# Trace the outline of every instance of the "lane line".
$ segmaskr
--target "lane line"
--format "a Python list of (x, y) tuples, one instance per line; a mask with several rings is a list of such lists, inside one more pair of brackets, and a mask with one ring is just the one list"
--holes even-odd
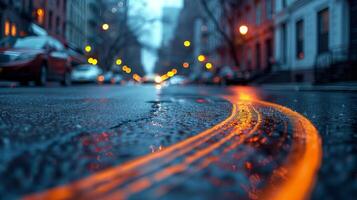
[[(169, 177), (182, 172), (188, 169), (189, 165), (198, 160), (202, 158), (217, 149), (230, 140), (239, 133), (242, 133), (245, 129), (250, 127), (251, 119), (251, 112), (248, 118), (245, 122), (241, 124), (236, 126), (233, 130), (229, 132), (229, 134), (221, 139), (217, 142), (208, 146), (206, 149), (200, 150), (193, 155), (192, 155), (187, 158), (181, 163), (168, 167), (149, 177), (145, 177), (136, 181), (136, 182), (130, 184), (130, 185), (123, 188), (115, 191), (104, 198), (109, 200), (114, 198), (125, 199), (131, 195), (140, 191), (146, 189), (155, 184)], [(240, 134), (242, 137), (236, 142), (241, 144), (247, 136), (248, 136), (253, 132), (251, 131), (246, 134)], [(150, 184), (145, 185), (145, 187), (140, 187), (143, 181), (147, 182), (145, 181), (149, 179)], [(142, 190), (138, 190), (139, 187)]]
[[(294, 121), (295, 127), (300, 127), (300, 130), (295, 130), (294, 136), (299, 139), (304, 139), (304, 144), (301, 144), (301, 141), (297, 141), (293, 142), (293, 145), (303, 145), (303, 152), (297, 152), (300, 156), (292, 154), (289, 155), (285, 165), (288, 172), (286, 181), (280, 185), (278, 190), (272, 189), (268, 191), (271, 200), (277, 200), (285, 199), (296, 200), (308, 199), (315, 183), (316, 176), (321, 164), (322, 154), (321, 139), (316, 128), (314, 126), (309, 120), (300, 114), (290, 109), (280, 105), (272, 103), (260, 101), (255, 101), (258, 103), (266, 106), (275, 108), (283, 113)], [(301, 158), (297, 160), (297, 156)]]
[[(56, 187), (43, 192), (37, 193), (25, 197), (22, 199), (49, 199), (54, 197), (58, 197), (60, 199), (70, 199), (74, 197), (77, 197), (78, 193), (81, 193), (92, 187), (98, 186), (98, 185), (112, 181), (116, 177), (121, 175), (134, 168), (142, 166), (157, 159), (159, 159), (165, 156), (169, 156), (168, 161), (193, 149), (199, 145), (204, 143), (215, 135), (219, 133), (217, 130), (227, 126), (236, 116), (237, 109), (238, 109), (236, 104), (233, 104), (231, 114), (228, 118), (219, 123), (213, 127), (199, 134), (166, 148), (162, 151), (153, 153), (128, 162), (121, 165), (98, 172), (88, 177), (72, 183)], [(116, 183), (121, 183), (126, 180), (122, 179)]]
[[(223, 152), (228, 152), (239, 146), (246, 138), (258, 130), (262, 122), (262, 113), (256, 110), (252, 104), (273, 108), (286, 115), (292, 122), (294, 126), (293, 137), (294, 135), (293, 147), (297, 150), (289, 154), (286, 162), (283, 167), (288, 171), (287, 179), (284, 182), (277, 186), (268, 187), (263, 194), (264, 198), (273, 199), (304, 199), (308, 197), (314, 184), (316, 174), (321, 162), (321, 142), (317, 131), (310, 121), (301, 115), (285, 107), (275, 104), (258, 100), (240, 101), (236, 102), (232, 99), (228, 99), (232, 104), (232, 111), (230, 116), (225, 120), (213, 127), (197, 135), (169, 147), (159, 152), (147, 155), (101, 172), (92, 175), (84, 179), (63, 186), (59, 186), (43, 192), (27, 196), (23, 199), (59, 199), (96, 198), (104, 195), (108, 199), (124, 199), (135, 193), (142, 191), (167, 178), (184, 171), (195, 162), (203, 158), (205, 159), (200, 162), (198, 170), (207, 167), (215, 160), (214, 157), (204, 158), (210, 153), (220, 148), (224, 144), (233, 139), (240, 133), (240, 138), (232, 143), (229, 147), (224, 149)], [(216, 142), (196, 151), (191, 155), (187, 156), (179, 163), (169, 163), (177, 158), (193, 151), (214, 137), (221, 136), (218, 134), (228, 131), (225, 136)], [(249, 108), (249, 104), (258, 117), (256, 125), (246, 133), (242, 134), (243, 131), (251, 127), (252, 118), (252, 114)], [(244, 105), (246, 110), (249, 114), (245, 121), (237, 124), (237, 120), (241, 120), (238, 115), (240, 110), (244, 110)], [(169, 165), (156, 172), (159, 168), (168, 164)], [(128, 180), (134, 180), (127, 185)], [(298, 140), (304, 140), (303, 144)]]

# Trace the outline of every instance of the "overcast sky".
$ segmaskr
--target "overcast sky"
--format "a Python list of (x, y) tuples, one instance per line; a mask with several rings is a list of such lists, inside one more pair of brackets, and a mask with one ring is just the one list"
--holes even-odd
[[(140, 12), (148, 19), (161, 18), (162, 12), (162, 8), (165, 6), (171, 6), (179, 8), (183, 6), (183, 0), (131, 0), (131, 6), (136, 7), (141, 6)], [(141, 35), (139, 39), (142, 42), (154, 48), (159, 48), (161, 43), (162, 35), (162, 25), (159, 19), (158, 21), (145, 25), (145, 34)], [(148, 49), (142, 49), (142, 62), (147, 73), (150, 74), (153, 72), (157, 59), (156, 52)], [(130, 9), (133, 10), (135, 13), (135, 9)]]

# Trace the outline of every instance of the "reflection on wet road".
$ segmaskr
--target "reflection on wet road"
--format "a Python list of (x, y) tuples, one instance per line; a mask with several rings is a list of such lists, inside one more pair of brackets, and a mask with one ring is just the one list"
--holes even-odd
[[(41, 192), (26, 196), (25, 199), (124, 199), (128, 198), (137, 199), (148, 199), (165, 198), (170, 199), (193, 198), (212, 199), (223, 198), (234, 199), (239, 198), (248, 199), (303, 199), (308, 197), (314, 184), (316, 174), (320, 164), (321, 156), (321, 148), (320, 139), (317, 131), (310, 121), (301, 115), (289, 109), (279, 105), (258, 100), (253, 91), (238, 89), (231, 95), (224, 97), (232, 103), (231, 115), (226, 119), (213, 127), (207, 130), (173, 145), (157, 149), (153, 153), (95, 173), (86, 178)], [(104, 134), (101, 139), (106, 139)]]

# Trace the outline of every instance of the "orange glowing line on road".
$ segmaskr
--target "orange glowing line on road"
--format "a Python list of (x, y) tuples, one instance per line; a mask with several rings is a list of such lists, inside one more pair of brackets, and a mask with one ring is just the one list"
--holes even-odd
[[(53, 198), (66, 199), (70, 199), (75, 197), (77, 192), (85, 191), (89, 188), (93, 187), (102, 183), (106, 183), (119, 175), (124, 174), (128, 171), (135, 168), (142, 166), (157, 159), (161, 158), (165, 156), (170, 158), (166, 160), (167, 162), (174, 158), (183, 154), (195, 148), (199, 145), (205, 142), (215, 135), (213, 134), (218, 134), (216, 130), (220, 129), (230, 123), (234, 118), (237, 111), (237, 106), (233, 105), (231, 114), (228, 118), (209, 129), (199, 134), (166, 148), (162, 151), (156, 152), (152, 154), (147, 155), (115, 167), (111, 168), (105, 170), (94, 174), (88, 177), (72, 183), (61, 186), (56, 187), (40, 193), (36, 193), (32, 195), (26, 196), (25, 195), (24, 199), (49, 199)], [(121, 184), (124, 180), (120, 181)]]
[[(239, 87), (232, 91), (234, 95), (226, 96), (224, 97), (231, 102), (236, 102), (243, 99), (250, 99), (254, 103), (273, 108), (281, 112), (294, 121), (294, 127), (303, 127), (303, 130), (294, 130), (294, 137), (299, 138), (304, 138), (304, 143), (294, 141), (293, 146), (299, 146), (295, 148), (300, 151), (290, 153), (285, 166), (288, 170), (288, 176), (284, 182), (276, 188), (267, 188), (267, 192), (269, 197), (268, 199), (277, 200), (285, 199), (294, 200), (299, 200), (308, 198), (314, 185), (316, 176), (321, 163), (322, 155), (321, 139), (317, 130), (309, 120), (300, 114), (280, 105), (268, 102), (262, 101), (257, 98), (257, 94), (255, 90), (247, 87)], [(296, 159), (298, 155), (301, 155), (299, 160)], [(266, 195), (263, 196), (266, 200)]]
[[(287, 115), (290, 119), (294, 119), (295, 127), (298, 123), (300, 127), (303, 127), (303, 130), (295, 131), (294, 132), (295, 137), (300, 138), (304, 138), (305, 143), (303, 144), (294, 142), (293, 145), (300, 145), (300, 151), (302, 148), (302, 152), (297, 152), (294, 154), (289, 155), (285, 166), (288, 170), (288, 176), (284, 183), (280, 186), (278, 191), (267, 191), (271, 194), (269, 199), (276, 200), (287, 199), (291, 200), (295, 200), (308, 199), (315, 182), (315, 178), (321, 163), (322, 156), (321, 141), (317, 130), (311, 122), (302, 115), (287, 108), (273, 103), (259, 101), (257, 102), (263, 105), (272, 107), (278, 110)], [(296, 160), (296, 154), (301, 154), (301, 158), (298, 160)]]
[[(218, 148), (230, 141), (233, 143), (223, 152), (232, 150), (244, 141), (248, 136), (257, 131), (262, 121), (261, 113), (256, 110), (252, 105), (261, 105), (273, 108), (284, 114), (292, 120), (295, 127), (294, 132), (294, 138), (307, 140), (304, 142), (293, 140), (293, 145), (298, 151), (294, 151), (289, 155), (284, 168), (288, 169), (286, 180), (275, 188), (269, 186), (264, 192), (264, 198), (273, 199), (303, 199), (308, 197), (314, 182), (315, 177), (321, 161), (321, 145), (319, 136), (317, 131), (310, 121), (299, 114), (289, 109), (279, 105), (258, 100), (254, 91), (240, 89), (235, 91), (233, 96), (225, 97), (233, 104), (231, 115), (225, 120), (213, 127), (197, 135), (166, 148), (161, 151), (141, 157), (118, 166), (99, 172), (79, 181), (25, 197), (25, 199), (49, 199), (54, 198), (67, 199), (71, 199), (79, 197), (84, 198), (102, 198), (104, 194), (106, 199), (123, 199), (152, 186), (156, 182), (161, 181), (173, 175), (184, 171), (197, 160), (204, 158), (198, 165), (200, 169), (206, 167), (215, 160), (215, 156), (205, 157)], [(201, 149), (196, 148), (205, 143), (211, 138), (227, 130), (230, 131), (223, 136), (220, 140)], [(252, 114), (250, 108), (256, 113), (258, 118), (254, 127), (247, 133), (242, 134), (242, 131), (250, 127), (252, 122)], [(180, 163), (169, 163), (180, 156), (185, 156)], [(246, 118), (240, 116), (239, 113), (246, 110), (248, 113)], [(195, 149), (194, 154), (184, 155)], [(119, 188), (123, 183), (130, 183), (123, 187)], [(239, 139), (233, 140), (238, 133)], [(131, 182), (126, 182), (134, 179), (132, 178), (139, 178)]]
[[(161, 181), (167, 178), (176, 174), (184, 171), (194, 162), (207, 155), (217, 149), (230, 140), (239, 133), (249, 127), (252, 117), (250, 112), (248, 116), (242, 123), (236, 125), (234, 129), (230, 131), (228, 135), (221, 139), (216, 143), (212, 144), (205, 148), (196, 152), (188, 157), (185, 158), (183, 162), (169, 167), (167, 167), (153, 175), (152, 176), (150, 185), (147, 185), (149, 188), (153, 183)], [(104, 199), (113, 199), (119, 197), (125, 199), (131, 195), (136, 192), (136, 188), (140, 186), (142, 179), (139, 179), (128, 186), (122, 189), (118, 190), (111, 194)], [(240, 104), (240, 109), (249, 111), (246, 109), (247, 105)], [(243, 142), (243, 138), (239, 142)], [(250, 133), (246, 134), (249, 135)], [(145, 189), (147, 188), (142, 188)]]

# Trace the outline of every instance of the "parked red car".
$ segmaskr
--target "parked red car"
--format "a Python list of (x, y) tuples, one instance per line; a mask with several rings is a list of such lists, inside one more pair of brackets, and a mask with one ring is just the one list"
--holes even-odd
[(46, 85), (47, 81), (59, 81), (64, 85), (71, 85), (71, 68), (70, 59), (68, 54), (61, 42), (49, 36), (28, 36), (30, 37), (18, 38), (8, 38), (0, 43), (0, 80), (19, 81), (22, 85), (26, 85), (31, 81), (35, 81), (36, 85), (42, 86)]

